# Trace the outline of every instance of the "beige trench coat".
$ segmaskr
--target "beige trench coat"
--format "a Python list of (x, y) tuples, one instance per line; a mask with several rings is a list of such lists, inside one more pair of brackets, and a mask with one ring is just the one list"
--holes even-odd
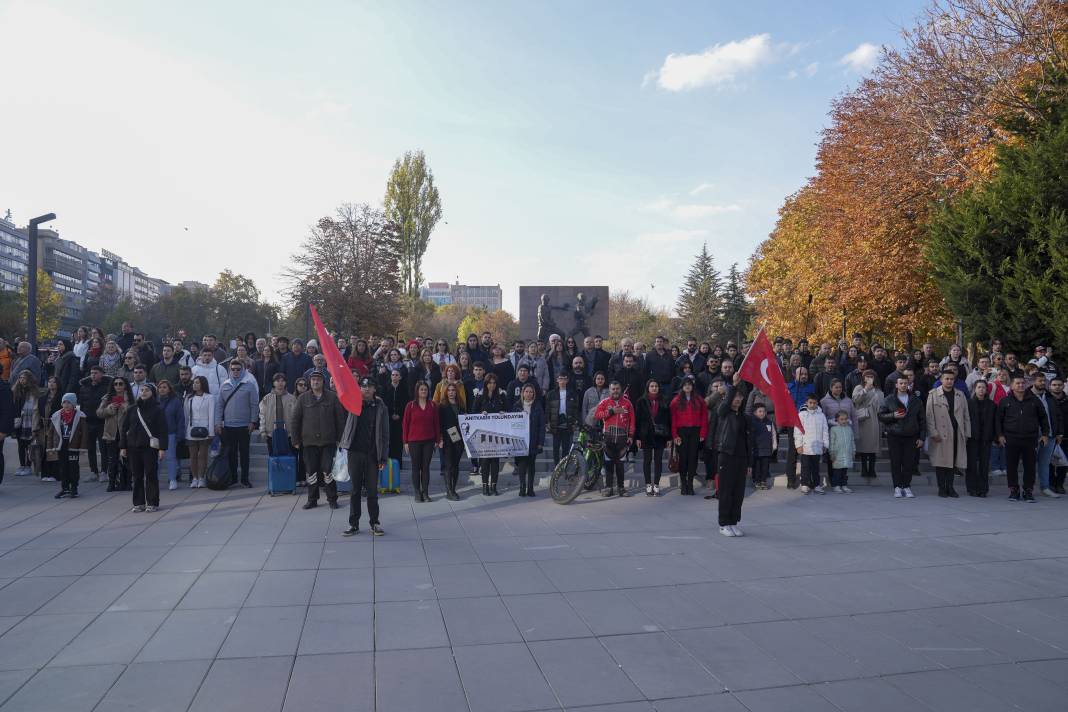
[(967, 462), (966, 440), (970, 436), (971, 426), (966, 397), (959, 389), (955, 394), (953, 410), (958, 425), (955, 462), (954, 458), (953, 429), (949, 413), (949, 404), (940, 385), (929, 393), (926, 408), (926, 416), (928, 440), (928, 456), (933, 467), (966, 469)]

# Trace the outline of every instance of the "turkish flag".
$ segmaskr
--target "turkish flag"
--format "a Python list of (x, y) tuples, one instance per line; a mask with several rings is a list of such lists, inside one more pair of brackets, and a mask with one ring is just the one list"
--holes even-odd
[(740, 377), (750, 383), (770, 398), (775, 406), (775, 417), (777, 425), (796, 427), (804, 431), (798, 412), (790, 395), (773, 349), (762, 327), (739, 369)]
[(360, 415), (362, 411), (363, 395), (335, 342), (326, 329), (321, 320), (314, 305), (310, 305), (311, 314), (313, 318), (320, 349), (326, 361), (332, 380), (334, 388), (340, 401), (348, 411), (356, 415)]

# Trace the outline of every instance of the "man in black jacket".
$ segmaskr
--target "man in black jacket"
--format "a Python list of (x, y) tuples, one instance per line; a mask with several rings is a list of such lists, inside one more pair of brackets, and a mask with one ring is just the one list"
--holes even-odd
[(912, 498), (911, 481), (918, 468), (919, 452), (923, 445), (923, 439), (926, 431), (925, 406), (916, 393), (910, 391), (910, 385), (906, 377), (900, 377), (897, 381), (894, 393), (886, 398), (879, 410), (879, 419), (886, 428), (887, 443), (891, 467), (895, 498)]
[[(112, 379), (106, 376), (100, 365), (92, 365), (89, 376), (80, 380), (77, 394), (79, 406), (86, 418), (88, 442), (88, 457), (91, 473), (90, 482), (99, 481), (99, 472), (109, 472), (105, 459), (107, 450), (102, 439), (104, 428), (104, 420), (97, 415), (97, 410), (109, 389)], [(97, 455), (99, 449), (100, 457), (99, 467)]]
[(376, 396), (376, 384), (374, 378), (366, 376), (359, 380), (363, 402), (361, 415), (348, 414), (338, 447), (347, 450), (347, 467), (352, 487), (350, 499), (349, 528), (343, 532), (343, 536), (352, 536), (359, 533), (359, 521), (361, 514), (361, 489), (366, 491), (368, 515), (372, 534), (379, 537), (384, 534), (379, 521), (378, 489), (379, 471), (385, 467), (389, 448), (389, 417), (388, 410), (383, 400)]
[(886, 379), (894, 369), (894, 365), (887, 356), (887, 352), (881, 345), (875, 344), (872, 348), (872, 358), (869, 362), (869, 368), (875, 371), (878, 376), (877, 383), (884, 383)]
[[(670, 393), (670, 387), (675, 371), (675, 362), (666, 346), (666, 339), (662, 336), (656, 336), (654, 343), (654, 349), (645, 356), (645, 370), (647, 378), (658, 381), (662, 393)], [(645, 392), (643, 390), (638, 393), (638, 398)]]
[(621, 368), (613, 374), (611, 379), (619, 382), (622, 388), (622, 394), (635, 403), (644, 393), (644, 377), (636, 365), (634, 353), (629, 353), (624, 355)]
[(821, 400), (829, 392), (832, 381), (839, 379), (836, 363), (833, 357), (825, 357), (823, 365), (823, 370), (816, 374), (814, 381), (815, 392), (818, 400)]
[(1050, 435), (1049, 421), (1044, 407), (1034, 395), (1028, 390), (1023, 376), (1016, 376), (1012, 378), (1010, 394), (1002, 398), (998, 405), (995, 418), (995, 431), (998, 443), (1004, 447), (1007, 470), (1007, 482), (1010, 489), (1009, 500), (1021, 501), (1021, 493), (1018, 470), (1021, 459), (1024, 471), (1022, 500), (1034, 503), (1033, 491), (1036, 475), (1036, 449), (1039, 442), (1045, 447)]
[(608, 375), (611, 354), (602, 348), (603, 344), (603, 338), (599, 335), (595, 335), (592, 339), (592, 348), (586, 348), (582, 354), (586, 363), (588, 375), (591, 380), (593, 375), (599, 371)]
[(567, 374), (557, 374), (557, 384), (548, 393), (546, 399), (546, 415), (548, 423), (548, 429), (553, 437), (553, 459), (556, 464), (570, 451), (575, 424), (580, 421), (581, 398), (584, 391), (574, 387), (569, 387), (569, 378)]

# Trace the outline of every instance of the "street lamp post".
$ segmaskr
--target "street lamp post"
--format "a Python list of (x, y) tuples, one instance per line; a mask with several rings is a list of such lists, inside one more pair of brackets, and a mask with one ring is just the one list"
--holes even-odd
[(37, 324), (36, 319), (37, 301), (38, 239), (38, 225), (57, 219), (53, 212), (30, 219), (28, 226), (28, 254), (27, 309), (27, 340), (34, 350), (37, 346)]

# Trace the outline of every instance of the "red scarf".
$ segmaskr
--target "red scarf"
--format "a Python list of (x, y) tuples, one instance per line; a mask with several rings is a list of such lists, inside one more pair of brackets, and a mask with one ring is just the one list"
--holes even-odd
[(77, 411), (73, 409), (69, 411), (65, 409), (61, 409), (60, 412), (61, 422), (65, 425), (70, 426), (73, 422), (76, 412)]

